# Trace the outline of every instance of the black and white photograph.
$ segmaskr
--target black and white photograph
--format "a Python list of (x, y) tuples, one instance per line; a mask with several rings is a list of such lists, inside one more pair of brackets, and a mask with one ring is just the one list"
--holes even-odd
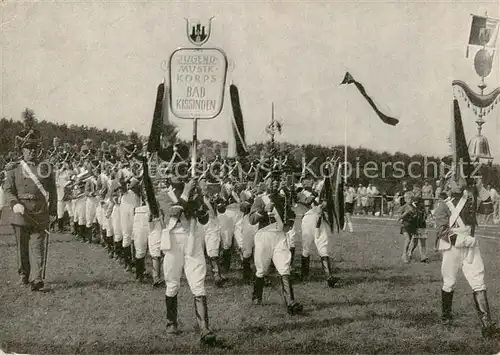
[(0, 354), (500, 354), (500, 59), (500, 0), (456, 1), (434, 0), (379, 1), (81, 0), (0, 0)]

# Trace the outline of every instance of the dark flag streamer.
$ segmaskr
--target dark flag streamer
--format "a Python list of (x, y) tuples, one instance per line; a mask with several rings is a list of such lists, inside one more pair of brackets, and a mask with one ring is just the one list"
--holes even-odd
[(245, 140), (245, 136), (243, 116), (240, 104), (239, 93), (237, 86), (231, 83), (230, 88), (230, 93), (231, 101), (233, 112), (232, 122), (233, 136), (234, 141), (228, 147), (228, 156), (231, 157), (235, 156), (242, 157), (248, 155), (248, 149)]
[[(453, 121), (452, 126), (451, 139), (453, 154), (453, 162), (455, 165), (455, 175), (457, 178), (461, 176), (462, 172), (464, 178), (468, 179), (473, 172), (473, 168), (469, 154), (468, 147), (464, 131), (460, 108), (457, 100), (455, 98), (453, 101)], [(464, 168), (461, 171), (461, 165)]]
[(153, 153), (159, 151), (161, 147), (161, 136), (163, 121), (162, 112), (163, 114), (163, 104), (165, 89), (164, 83), (161, 83), (158, 87), (152, 124), (150, 133), (148, 141), (148, 152)]
[(388, 116), (381, 112), (375, 104), (370, 96), (366, 92), (362, 84), (356, 81), (349, 72), (346, 72), (344, 79), (340, 85), (346, 84), (350, 84), (354, 83), (357, 88), (370, 105), (381, 120), (385, 123), (394, 126), (398, 124), (399, 120), (395, 118)]
[(337, 231), (340, 232), (340, 229), (343, 229), (345, 223), (344, 210), (344, 180), (341, 172), (342, 170), (342, 165), (338, 165), (337, 171), (334, 192), (335, 190), (334, 203), (334, 208), (335, 216), (337, 224)]

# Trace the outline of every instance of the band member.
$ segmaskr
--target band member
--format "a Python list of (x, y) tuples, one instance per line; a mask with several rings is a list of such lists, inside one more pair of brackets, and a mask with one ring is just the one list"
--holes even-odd
[(120, 262), (120, 264), (124, 265), (123, 239), (121, 228), (120, 211), (120, 206), (122, 194), (122, 189), (117, 177), (115, 175), (115, 178), (111, 180), (110, 193), (110, 200), (108, 205), (107, 216), (110, 220), (112, 228), (113, 234), (114, 250), (113, 252), (114, 258)]
[(402, 259), (404, 263), (410, 263), (410, 253), (411, 255), (410, 245), (413, 237), (417, 232), (417, 207), (415, 203), (415, 199), (413, 193), (408, 190), (404, 195), (405, 204), (401, 207), (399, 212), (400, 216), (398, 220), (401, 224), (400, 232), (404, 238), (404, 243), (403, 250)]
[(444, 325), (450, 325), (452, 320), (452, 303), (458, 272), (460, 268), (473, 291), (474, 303), (480, 320), (483, 337), (498, 337), (499, 331), (491, 317), (484, 278), (485, 270), (477, 238), (473, 237), (473, 230), (477, 224), (474, 207), (473, 195), (471, 191), (466, 188), (466, 181), (462, 178), (450, 182), (451, 191), (451, 198), (447, 201), (440, 201), (436, 207), (435, 216), (437, 231), (439, 238), (439, 249), (442, 253), (442, 261), (441, 272), (443, 280), (442, 293), (442, 320)]
[(303, 308), (301, 304), (295, 301), (293, 290), (290, 278), (290, 269), (291, 255), (285, 234), (293, 225), (295, 217), (291, 204), (286, 202), (284, 197), (279, 195), (278, 190), (278, 177), (274, 177), (275, 180), (270, 182), (268, 192), (256, 197), (250, 211), (249, 220), (252, 225), (258, 224), (258, 230), (255, 236), (255, 247), (254, 260), (256, 271), (252, 299), (253, 303), (258, 305), (262, 303), (263, 290), (265, 282), (264, 278), (268, 271), (271, 261), (272, 261), (281, 278), (281, 291), (289, 314), (293, 315), (301, 312)]
[(128, 161), (119, 172), (119, 178), (122, 188), (122, 194), (120, 206), (120, 217), (122, 236), (122, 246), (124, 253), (124, 258), (125, 266), (127, 271), (132, 271), (133, 265), (132, 259), (133, 255), (132, 250), (132, 234), (134, 215), (134, 208), (141, 206), (141, 191), (138, 178), (137, 179), (129, 168)]
[(307, 280), (309, 275), (310, 263), (310, 255), (314, 244), (318, 251), (328, 286), (333, 288), (339, 280), (333, 274), (330, 258), (328, 252), (329, 242), (329, 238), (332, 232), (327, 222), (324, 210), (327, 202), (322, 200), (318, 195), (325, 183), (320, 183), (316, 191), (312, 192), (303, 189), (300, 199), (304, 205), (308, 205), (309, 207), (302, 220), (302, 261), (301, 270), (303, 280)]
[(251, 281), (253, 276), (253, 272), (251, 268), (251, 262), (254, 245), (254, 238), (258, 228), (258, 224), (252, 225), (250, 222), (249, 217), (252, 205), (254, 201), (253, 183), (249, 182), (246, 189), (240, 195), (241, 204), (240, 205), (240, 210), (243, 215), (236, 224), (235, 229), (235, 238), (240, 248), (242, 255), (242, 275), (244, 282)]
[(73, 218), (73, 212), (71, 200), (71, 190), (67, 188), (68, 184), (71, 182), (70, 177), (71, 179), (72, 172), (69, 167), (69, 164), (65, 162), (60, 162), (58, 168), (56, 168), (57, 203), (58, 231), (63, 233), (64, 227), (64, 213), (67, 211), (71, 222)]
[(90, 171), (90, 177), (87, 179), (85, 187), (86, 203), (86, 238), (88, 243), (92, 243), (93, 236), (97, 236), (99, 229), (97, 223), (97, 215), (98, 198), (97, 179), (99, 175), (98, 169), (99, 161), (93, 161), (89, 167)]
[[(222, 274), (219, 256), (219, 249), (221, 241), (221, 231), (218, 218), (217, 217), (220, 211), (224, 212), (225, 204), (224, 200), (216, 193), (210, 191), (210, 187), (215, 185), (209, 185), (203, 178), (200, 182), (200, 187), (203, 201), (207, 208), (208, 212), (208, 221), (205, 225), (199, 224), (197, 230), (198, 236), (204, 240), (205, 248), (209, 261), (214, 279), (215, 285), (222, 288), (224, 281)], [(219, 186), (217, 183), (215, 186)]]
[(185, 174), (175, 175), (171, 178), (172, 187), (168, 193), (168, 198), (164, 203), (162, 198), (158, 200), (165, 214), (164, 224), (166, 228), (162, 231), (161, 248), (165, 255), (163, 264), (166, 287), (167, 334), (174, 334), (178, 333), (177, 306), (177, 295), (179, 290), (182, 271), (184, 269), (187, 280), (194, 298), (196, 320), (201, 331), (201, 342), (210, 345), (215, 344), (216, 338), (209, 326), (207, 302), (205, 287), (206, 265), (203, 248), (203, 240), (196, 237), (196, 223), (206, 224), (209, 218), (207, 209), (196, 186), (195, 179), (185, 183), (178, 176), (187, 176)]
[(231, 251), (236, 223), (242, 216), (240, 209), (240, 200), (233, 184), (228, 181), (222, 187), (221, 195), (225, 201), (225, 205), (224, 212), (220, 212), (217, 216), (220, 224), (222, 241), (222, 249), (221, 262), (224, 273), (229, 272), (231, 264)]
[[(21, 276), (21, 284), (28, 285), (31, 275), (31, 290), (40, 291), (44, 286), (45, 253), (47, 252), (46, 238), (48, 238), (46, 231), (49, 227), (49, 222), (55, 221), (57, 217), (57, 196), (55, 180), (55, 174), (49, 164), (41, 164), (37, 159), (40, 148), (40, 136), (30, 131), (25, 136), (19, 135), (22, 139), (20, 146), (24, 157), (19, 163), (11, 163), (7, 170), (4, 186), (7, 201), (12, 209), (11, 223), (14, 229), (17, 245), (18, 272)], [(33, 266), (30, 263), (30, 246), (32, 255)], [(29, 275), (32, 268), (34, 273)]]

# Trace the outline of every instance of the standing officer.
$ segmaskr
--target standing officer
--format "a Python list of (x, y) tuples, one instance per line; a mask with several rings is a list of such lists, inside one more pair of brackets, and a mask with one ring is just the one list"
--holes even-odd
[[(31, 267), (33, 266), (33, 272), (31, 286), (32, 291), (39, 291), (44, 287), (43, 274), (45, 255), (47, 246), (45, 242), (48, 237), (45, 231), (49, 228), (49, 224), (55, 221), (57, 217), (57, 193), (55, 181), (55, 175), (51, 166), (47, 163), (37, 161), (40, 149), (40, 137), (37, 131), (29, 131), (24, 135), (18, 135), (22, 138), (20, 145), (24, 158), (18, 162), (9, 165), (4, 186), (6, 199), (12, 209), (11, 224), (13, 226), (17, 244), (18, 254), (18, 271), (21, 276), (21, 283), (25, 285), (29, 284)], [(30, 246), (34, 263), (30, 266)]]
[(435, 217), (439, 242), (439, 249), (442, 253), (442, 261), (441, 272), (443, 280), (442, 293), (442, 320), (444, 325), (451, 325), (452, 315), (452, 302), (458, 273), (461, 269), (473, 292), (474, 303), (481, 322), (482, 335), (487, 338), (499, 336), (499, 331), (491, 318), (484, 277), (485, 269), (477, 239), (473, 237), (473, 228), (477, 225), (472, 194), (466, 188), (466, 182), (462, 178), (451, 182), (451, 198), (446, 201), (439, 201), (435, 213)]

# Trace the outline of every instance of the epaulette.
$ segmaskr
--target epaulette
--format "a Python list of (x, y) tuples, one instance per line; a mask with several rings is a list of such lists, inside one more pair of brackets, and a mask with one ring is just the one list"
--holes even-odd
[(10, 162), (5, 165), (5, 171), (9, 171), (14, 169), (15, 168), (19, 165), (19, 162)]

